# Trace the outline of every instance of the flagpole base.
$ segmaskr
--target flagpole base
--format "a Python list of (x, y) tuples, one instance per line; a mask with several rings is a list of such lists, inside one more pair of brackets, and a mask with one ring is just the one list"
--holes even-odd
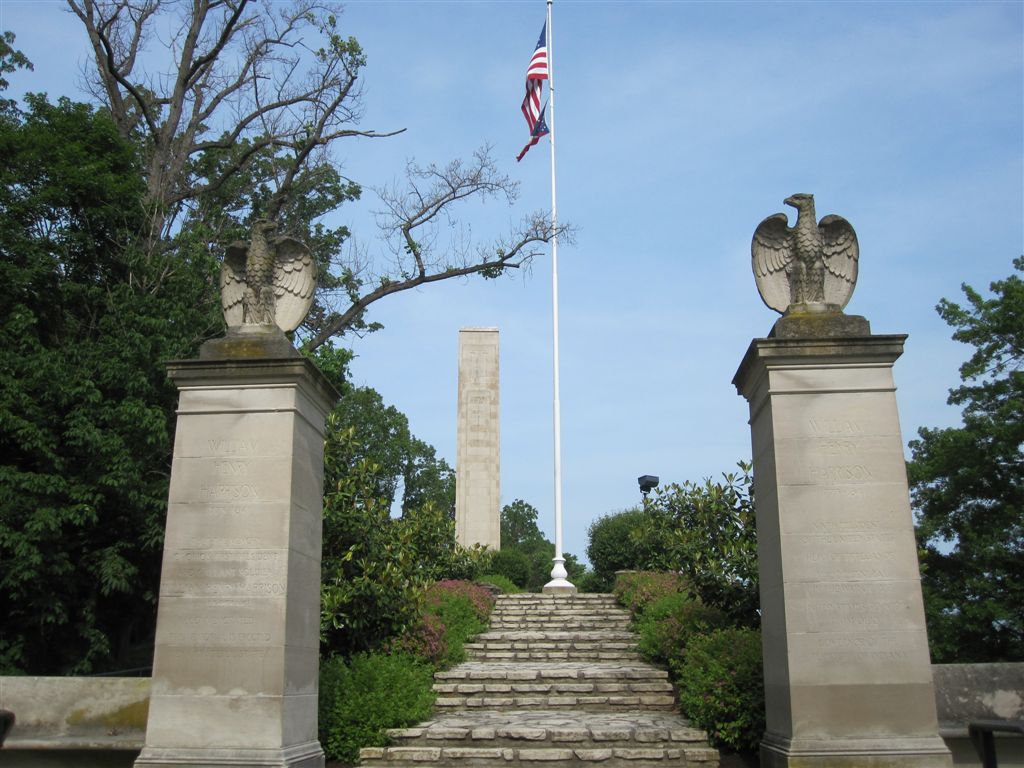
[(542, 591), (545, 594), (562, 595), (572, 595), (577, 594), (577, 588), (567, 580), (567, 572), (564, 566), (564, 558), (557, 557), (553, 559), (554, 565), (551, 574), (552, 580), (545, 585)]

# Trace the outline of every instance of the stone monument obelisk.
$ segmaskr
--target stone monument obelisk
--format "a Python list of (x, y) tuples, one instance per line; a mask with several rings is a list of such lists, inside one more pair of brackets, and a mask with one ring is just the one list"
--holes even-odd
[(500, 428), (499, 393), (499, 331), (494, 328), (469, 328), (460, 330), (457, 420), (456, 495), (456, 541), (463, 546), (484, 545), (494, 550), (500, 549)]
[(753, 267), (759, 291), (767, 306), (783, 313), (768, 338), (753, 340), (732, 382), (749, 403), (753, 451), (767, 719), (767, 729), (760, 751), (762, 766), (898, 768), (951, 765), (951, 760), (938, 728), (918, 566), (892, 369), (903, 350), (904, 335), (872, 335), (865, 318), (842, 314), (855, 286), (860, 252), (853, 229), (843, 218), (828, 216), (816, 223), (811, 195), (795, 195), (785, 201), (799, 210), (796, 226), (789, 228), (784, 213), (767, 218), (756, 230), (752, 245)]
[(251, 244), (235, 244), (228, 252), (221, 281), (228, 335), (203, 345), (199, 359), (169, 363), (169, 374), (180, 393), (169, 496), (150, 703), (145, 743), (135, 767), (223, 766), (323, 767), (325, 758), (317, 738), (320, 573), (324, 419), (338, 395), (312, 363), (298, 354), (281, 329), (294, 329), (308, 310), (315, 286), (313, 266), (305, 246), (290, 238), (272, 237), (273, 225), (259, 222)]

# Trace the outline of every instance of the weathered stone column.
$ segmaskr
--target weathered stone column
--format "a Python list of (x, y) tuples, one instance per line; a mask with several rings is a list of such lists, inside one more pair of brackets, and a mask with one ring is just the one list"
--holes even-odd
[[(796, 316), (779, 322), (798, 337), (754, 339), (733, 381), (749, 403), (754, 468), (767, 717), (767, 731), (761, 747), (761, 766), (863, 766), (873, 768), (950, 765), (949, 753), (939, 737), (917, 559), (892, 370), (906, 336), (871, 336), (863, 318), (840, 317), (805, 324)], [(801, 332), (830, 326), (830, 331), (815, 337)]]
[(324, 766), (324, 754), (317, 740), (317, 703), (324, 418), (338, 394), (310, 362), (298, 355), (279, 331), (273, 336), (237, 332), (204, 346), (203, 359), (169, 363), (169, 372), (180, 392), (160, 590), (152, 688), (145, 746), (135, 765), (139, 768), (177, 766)]
[(499, 331), (493, 328), (460, 329), (459, 342), (459, 367), (457, 431), (456, 484), (456, 540), (464, 546), (485, 545), (495, 550), (500, 549), (500, 421), (499, 398)]

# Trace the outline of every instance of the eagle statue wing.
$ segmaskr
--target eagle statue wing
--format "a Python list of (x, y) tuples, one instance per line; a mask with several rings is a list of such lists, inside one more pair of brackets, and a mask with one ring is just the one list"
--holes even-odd
[(763, 220), (756, 229), (751, 243), (752, 265), (756, 284), (762, 299), (767, 306), (783, 314), (791, 304), (791, 293), (786, 267), (793, 257), (792, 238), (792, 231), (788, 226), (788, 221), (785, 213), (778, 213)]
[(295, 330), (304, 320), (310, 309), (316, 287), (316, 268), (309, 248), (299, 240), (286, 236), (280, 236), (273, 239), (276, 255), (273, 282), (275, 296), (276, 318), (277, 325), (286, 332)]
[(243, 302), (246, 285), (245, 279), (246, 271), (246, 257), (248, 249), (248, 243), (241, 241), (236, 241), (227, 247), (219, 278), (222, 309), (226, 323), (229, 327), (242, 326), (244, 315)]
[(819, 222), (819, 230), (822, 234), (823, 246), (822, 258), (825, 266), (824, 285), (824, 299), (826, 303), (838, 305), (842, 309), (850, 301), (858, 275), (859, 247), (855, 231), (848, 221), (837, 215), (828, 215)]

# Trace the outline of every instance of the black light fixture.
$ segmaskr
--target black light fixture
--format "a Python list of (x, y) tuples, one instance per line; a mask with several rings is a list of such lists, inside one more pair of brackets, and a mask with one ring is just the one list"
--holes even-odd
[(657, 486), (659, 482), (659, 478), (657, 476), (649, 475), (645, 475), (638, 477), (638, 483), (641, 491), (645, 499), (648, 497), (649, 492)]

